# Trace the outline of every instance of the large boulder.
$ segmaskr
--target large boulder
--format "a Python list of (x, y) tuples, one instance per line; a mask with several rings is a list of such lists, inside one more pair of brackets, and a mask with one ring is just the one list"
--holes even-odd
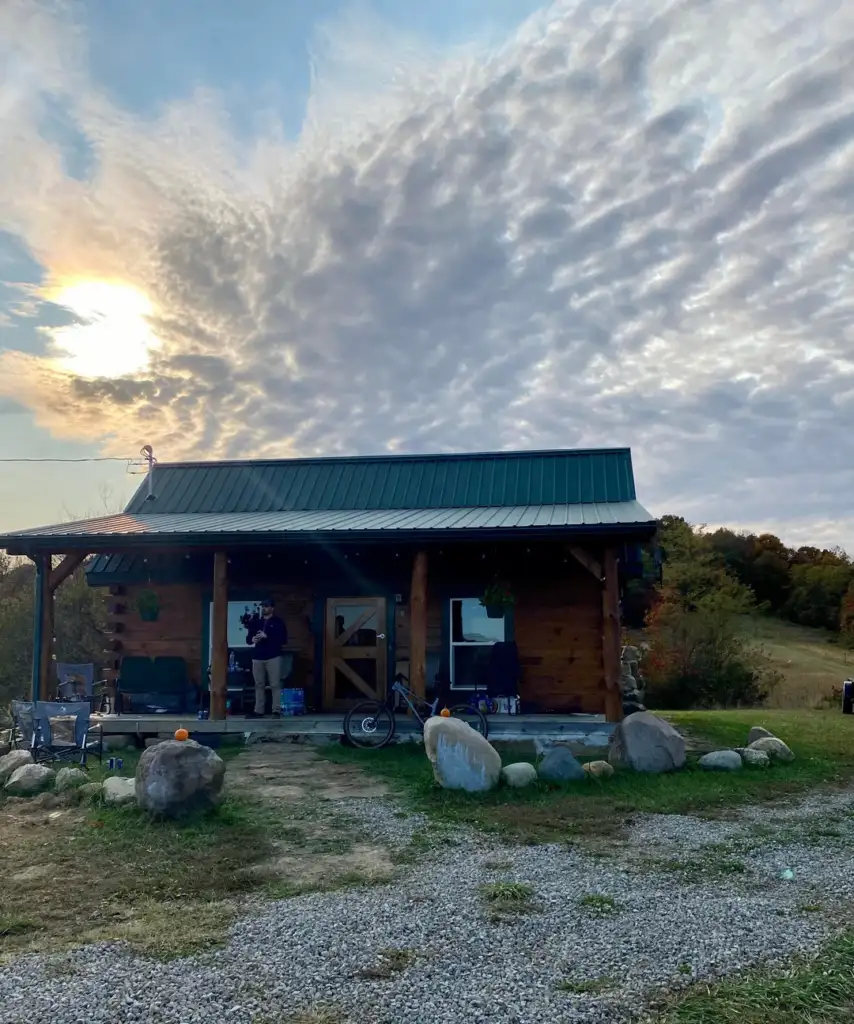
[(427, 720), (424, 731), (425, 751), (433, 767), (435, 780), (444, 788), (464, 790), (468, 792), (481, 792), (493, 789), (498, 783), (501, 771), (501, 757), (483, 736), (466, 723), (458, 719), (435, 716)]
[(137, 766), (135, 784), (136, 798), (140, 807), (153, 815), (172, 818), (179, 818), (195, 811), (213, 807), (219, 802), (225, 773), (225, 763), (212, 749), (192, 740), (181, 741), (165, 740), (144, 751)]
[(7, 795), (25, 797), (33, 796), (52, 787), (55, 777), (55, 771), (46, 765), (27, 763), (17, 768), (8, 779), (4, 788)]
[(0, 786), (4, 786), (16, 770), (22, 766), (32, 764), (34, 760), (29, 750), (15, 749), (0, 758)]
[(614, 773), (614, 768), (608, 761), (600, 760), (586, 762), (583, 766), (583, 771), (586, 777), (590, 777), (600, 779), (613, 777)]
[(699, 758), (698, 763), (699, 767), (706, 770), (717, 771), (739, 771), (743, 766), (742, 756), (734, 750), (718, 750), (706, 754)]
[(136, 799), (135, 779), (119, 776), (110, 776), (104, 782), (101, 788), (101, 796), (105, 804), (112, 806), (121, 806), (133, 803)]
[(629, 716), (619, 723), (612, 736), (609, 747), (608, 761), (615, 767), (628, 767), (637, 772), (654, 773), (668, 772), (682, 768), (685, 762), (685, 743), (683, 738), (671, 724), (649, 712), (639, 712)]
[(523, 788), (536, 782), (537, 780), (537, 771), (531, 763), (527, 762), (520, 762), (510, 764), (504, 767), (501, 772), (501, 777), (506, 784), (513, 788)]
[(745, 766), (752, 767), (766, 768), (770, 766), (770, 759), (768, 755), (765, 751), (748, 748), (735, 748), (737, 753), (740, 755)]
[(789, 762), (795, 760), (795, 755), (791, 750), (783, 741), (776, 737), (772, 736), (768, 736), (756, 740), (748, 745), (748, 749), (761, 751), (766, 753), (770, 757), (772, 761)]
[(547, 750), (537, 769), (539, 777), (544, 781), (558, 783), (580, 780), (586, 778), (582, 766), (566, 746), (556, 745)]
[(82, 786), (90, 781), (88, 774), (80, 768), (70, 766), (61, 768), (56, 775), (55, 789), (58, 794), (70, 789)]
[(750, 729), (747, 742), (748, 746), (756, 741), (756, 740), (764, 738), (773, 738), (774, 734), (765, 728), (760, 726), (755, 726)]

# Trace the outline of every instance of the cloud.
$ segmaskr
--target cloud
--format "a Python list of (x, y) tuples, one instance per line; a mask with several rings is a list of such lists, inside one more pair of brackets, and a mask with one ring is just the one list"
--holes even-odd
[[(86, 74), (83, 40), (57, 47), (62, 11), (23, 32), (22, 0), (0, 13), (0, 38), (15, 38), (28, 72), (0, 103), (6, 159), (0, 171), (0, 227), (21, 237), (51, 278), (117, 278), (143, 291), (156, 311), (150, 325), (161, 342), (144, 374), (115, 380), (77, 378), (40, 359), (13, 352), (0, 356), (0, 389), (26, 403), (55, 434), (103, 440), (106, 452), (124, 454), (150, 441), (162, 458), (632, 444), (641, 496), (657, 511), (675, 510), (702, 521), (839, 523), (839, 539), (854, 545), (854, 260), (854, 13), (832, 0), (775, 4), (746, 0), (554, 4), (489, 53), (478, 43), (442, 57), (407, 41), (400, 66), (382, 63), (351, 22), (345, 34), (327, 31), (318, 50), (314, 96), (302, 135), (291, 144), (278, 129), (239, 143), (216, 92), (199, 92), (146, 121), (114, 106)], [(93, 151), (93, 169), (84, 180), (65, 171), (61, 149), (39, 131), (38, 109), (46, 96), (61, 98)], [(342, 82), (358, 85), (358, 111), (341, 96)], [(17, 36), (9, 34), (9, 10), (18, 11)]]

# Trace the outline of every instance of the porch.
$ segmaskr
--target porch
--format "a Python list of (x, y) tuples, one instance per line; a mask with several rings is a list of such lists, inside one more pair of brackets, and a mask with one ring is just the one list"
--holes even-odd
[[(96, 716), (105, 736), (134, 735), (143, 740), (149, 737), (170, 736), (179, 728), (186, 728), (190, 733), (222, 736), (264, 738), (281, 742), (307, 740), (336, 742), (343, 737), (343, 714), (315, 714), (278, 718), (251, 718), (235, 715), (220, 719), (198, 719), (190, 715), (148, 714), (104, 714)], [(490, 741), (500, 742), (543, 741), (558, 741), (585, 748), (605, 748), (615, 726), (600, 715), (569, 714), (517, 715), (494, 714), (488, 716)], [(420, 736), (418, 724), (409, 716), (401, 714), (397, 716), (396, 741), (414, 740)]]

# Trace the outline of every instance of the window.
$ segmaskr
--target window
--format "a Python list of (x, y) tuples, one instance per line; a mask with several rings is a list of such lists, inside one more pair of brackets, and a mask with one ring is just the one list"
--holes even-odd
[(490, 659), (490, 649), (495, 643), (506, 640), (506, 618), (495, 619), (487, 617), (486, 610), (477, 598), (457, 598), (450, 601), (451, 646), (450, 653), (450, 668), (451, 686), (455, 689), (473, 688), (484, 685), (485, 675)]
[[(260, 601), (229, 601), (227, 617), (227, 645), (229, 650), (242, 648), (247, 649), (251, 646), (247, 641), (247, 631), (240, 621), (241, 617), (247, 612), (260, 615)], [(209, 601), (209, 659), (212, 651), (213, 621), (213, 603)]]

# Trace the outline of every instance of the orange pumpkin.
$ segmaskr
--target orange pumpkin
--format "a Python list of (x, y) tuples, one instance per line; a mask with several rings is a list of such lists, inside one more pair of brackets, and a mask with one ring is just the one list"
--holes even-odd
[(440, 716), (446, 718), (451, 716), (451, 711), (447, 708), (443, 708), (440, 712)]
[(189, 739), (189, 735), (188, 731), (184, 728), (180, 728), (176, 730), (174, 736), (175, 740), (180, 741), (185, 741)]

